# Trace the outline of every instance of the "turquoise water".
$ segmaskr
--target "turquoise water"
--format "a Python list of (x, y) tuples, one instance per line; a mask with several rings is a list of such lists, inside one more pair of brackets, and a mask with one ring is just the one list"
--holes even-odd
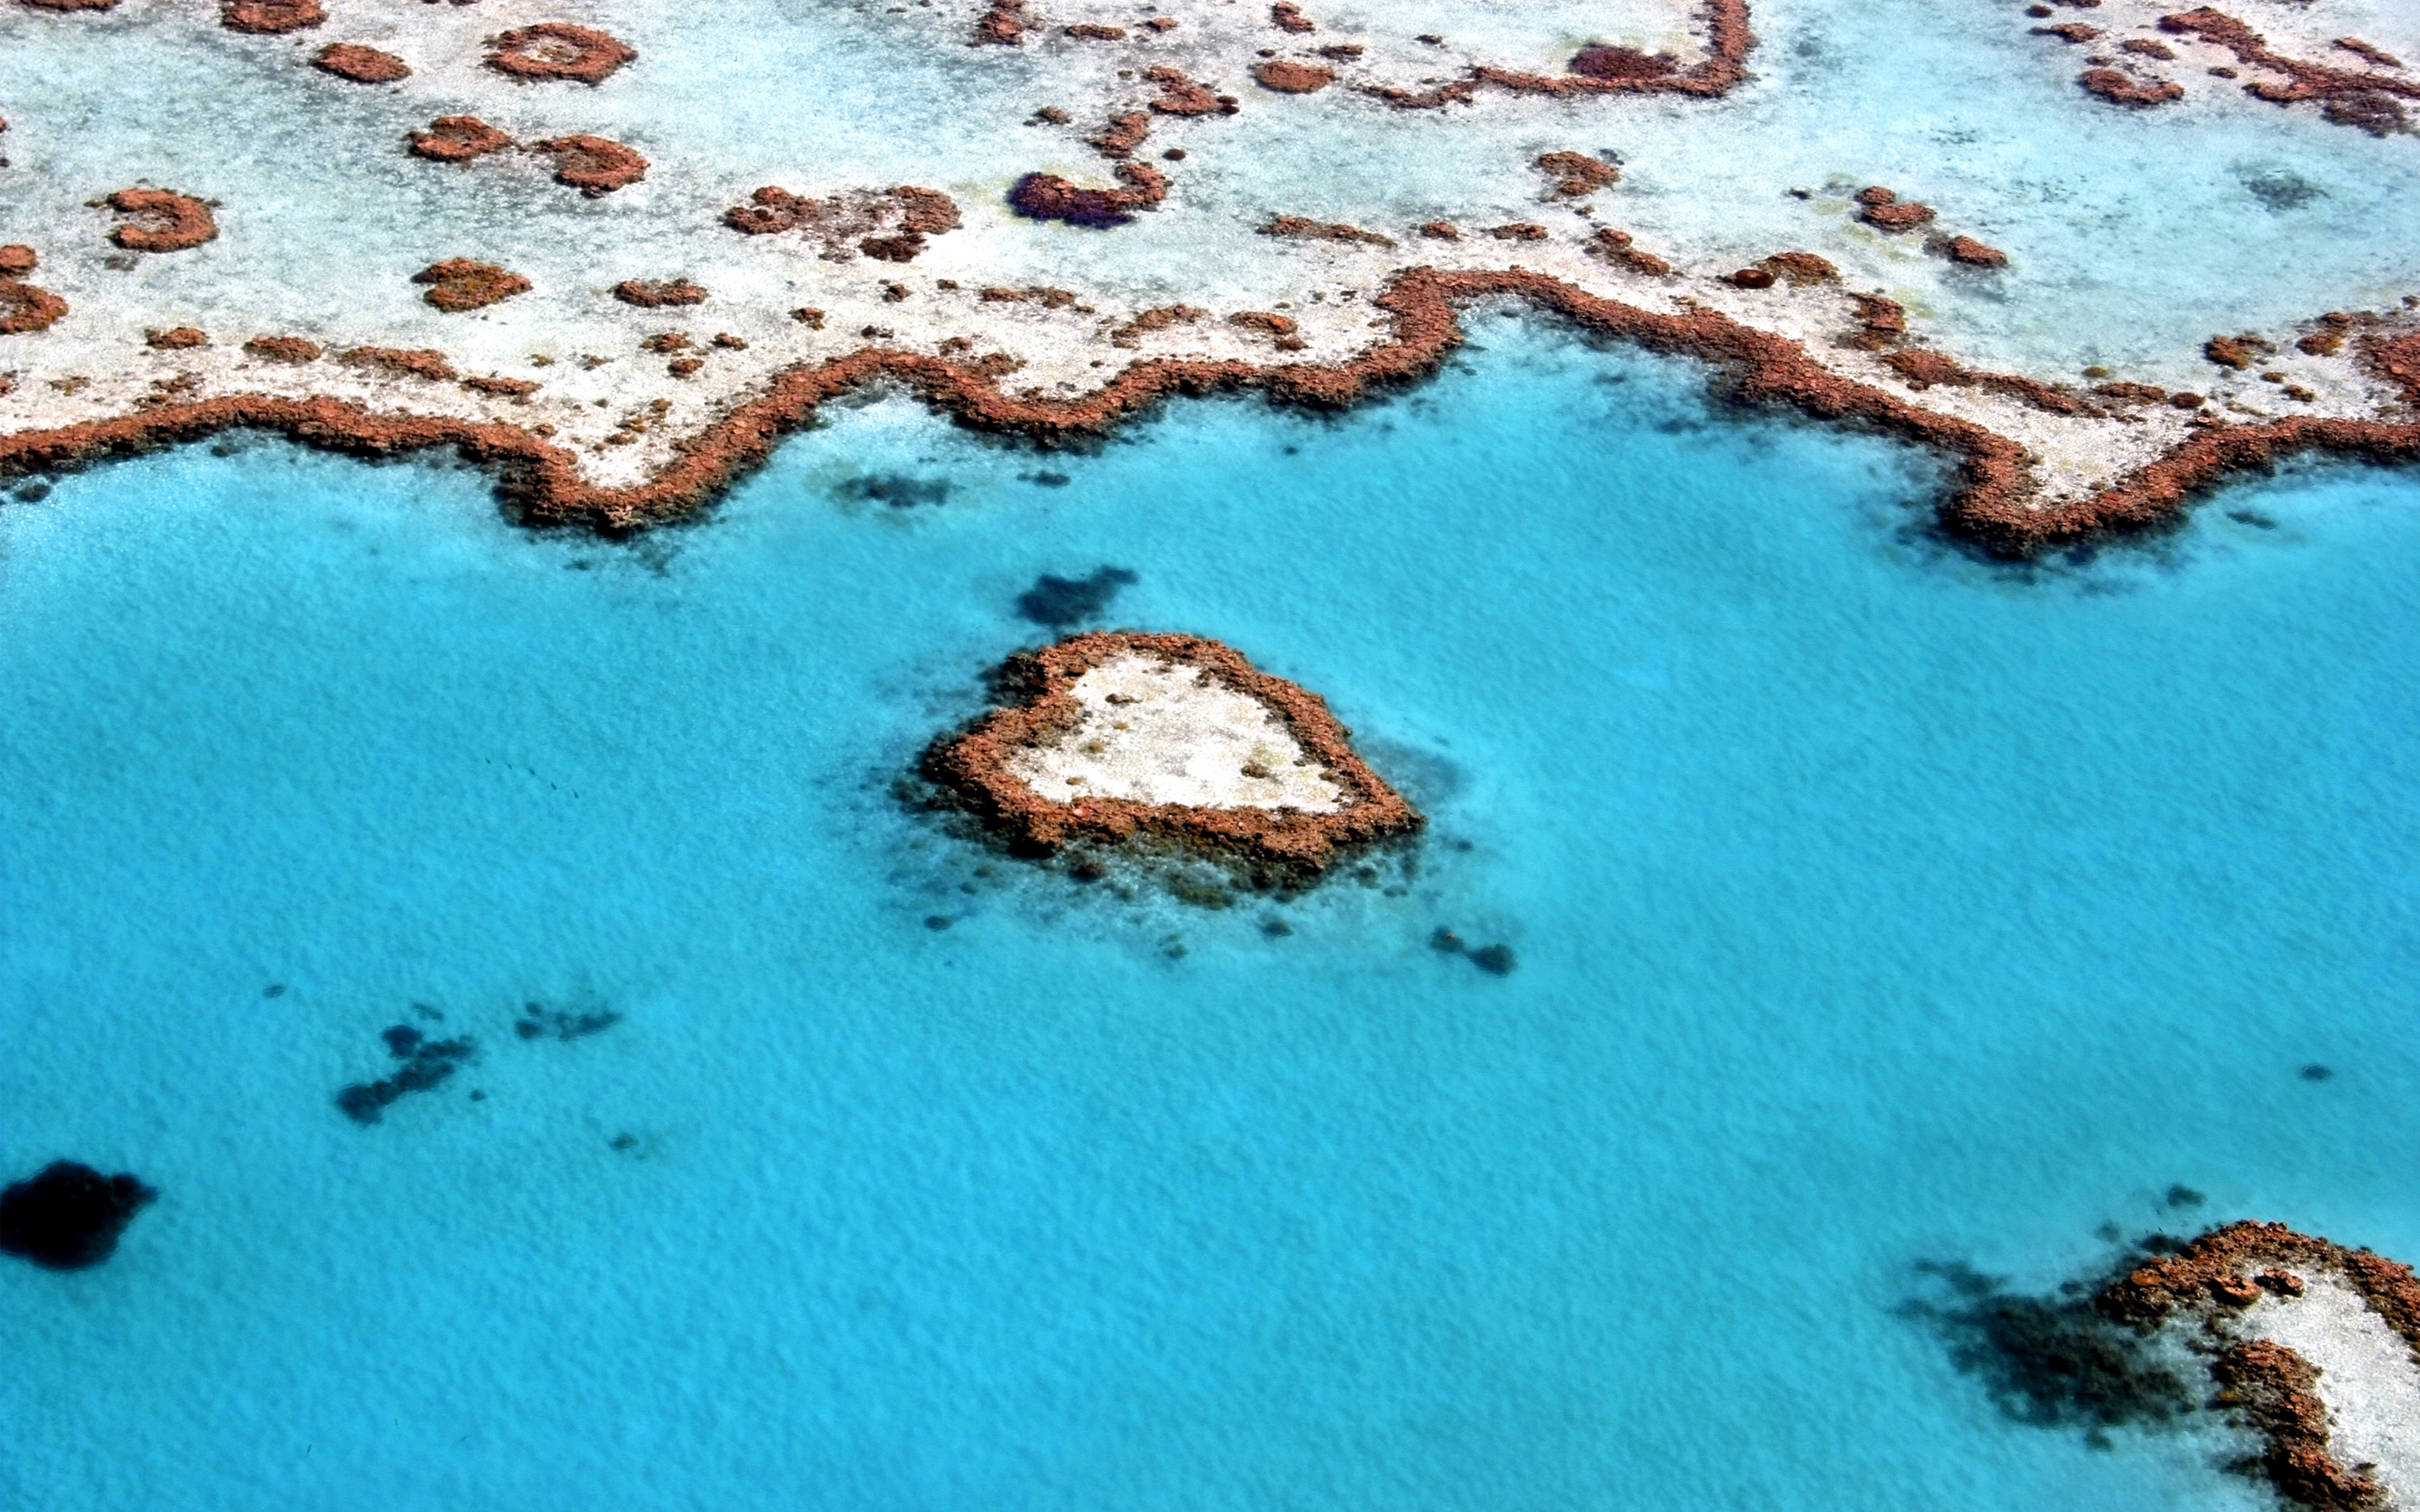
[[(2232, 491), (2169, 540), (2022, 574), (1974, 563), (1922, 535), (1933, 464), (1885, 442), (1710, 414), (1694, 371), (1488, 319), (1487, 345), (1430, 388), (1334, 422), (1232, 403), (1184, 406), (1089, 455), (1034, 456), (959, 434), (893, 400), (832, 413), (703, 523), (627, 547), (515, 532), (473, 472), (355, 464), (259, 440), (112, 465), (0, 511), (0, 1171), (71, 1155), (160, 1189), (107, 1266), (69, 1275), (0, 1265), (0, 1503), (22, 1508), (2042, 1508), (2254, 1506), (2207, 1440), (2121, 1438), (2118, 1453), (2006, 1422), (1900, 1305), (1931, 1258), (2047, 1285), (2102, 1254), (2094, 1233), (2257, 1213), (2420, 1258), (2402, 1156), (2420, 1129), (2412, 1099), (2420, 479), (2315, 469)], [(923, 740), (981, 705), (980, 669), (1039, 633), (1013, 607), (1038, 573), (1132, 569), (1110, 623), (1213, 634), (1321, 691), (1434, 817), (1415, 878), (1216, 911), (1076, 887), (970, 849), (891, 793)], [(365, 1128), (336, 1110), (337, 1089), (393, 1070), (379, 1031), (400, 1021), (478, 1040), (477, 1061)], [(575, 1041), (515, 1033), (525, 1003), (622, 1019)], [(1518, 951), (1501, 980), (1426, 947), (1437, 925)], [(894, 473), (952, 486), (940, 503), (893, 508), (849, 481)], [(2211, 1196), (2182, 1217), (2160, 1205), (2171, 1181)]]

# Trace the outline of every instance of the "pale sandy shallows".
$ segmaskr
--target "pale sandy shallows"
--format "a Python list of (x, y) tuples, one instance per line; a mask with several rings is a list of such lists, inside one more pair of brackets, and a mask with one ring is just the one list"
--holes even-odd
[(2330, 1410), (2330, 1456), (2348, 1469), (2371, 1465), (2370, 1474), (2386, 1489), (2390, 1505), (2409, 1511), (2420, 1507), (2420, 1367), (2410, 1346), (2357, 1293), (2320, 1269), (2297, 1270), (2305, 1282), (2305, 1295), (2295, 1299), (2267, 1296), (2235, 1319), (2231, 1332), (2242, 1336), (2266, 1338), (2290, 1349), (2321, 1372), (2313, 1389)]
[(1016, 753), (1009, 769), (1039, 795), (1055, 802), (1097, 797), (1215, 809), (1295, 809), (1310, 812), (1334, 812), (1342, 806), (1342, 792), (1266, 705), (1187, 666), (1126, 653), (1083, 673), (1069, 691), (1083, 711), (1077, 725), (1053, 744)]

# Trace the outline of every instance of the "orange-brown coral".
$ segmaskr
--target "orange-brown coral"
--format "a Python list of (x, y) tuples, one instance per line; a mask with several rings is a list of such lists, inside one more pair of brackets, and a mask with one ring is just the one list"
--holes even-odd
[(702, 303), (707, 297), (707, 290), (691, 281), (683, 278), (661, 282), (627, 280), (615, 285), (612, 291), (613, 298), (622, 302), (643, 308), (690, 306)]
[(1579, 49), (1569, 61), (1567, 74), (1551, 76), (1485, 66), (1471, 69), (1462, 78), (1419, 90), (1375, 86), (1367, 92), (1401, 109), (1430, 109), (1471, 101), (1482, 87), (1560, 97), (1618, 92), (1676, 93), (1700, 98), (1721, 97), (1746, 76), (1745, 60), (1755, 45), (1746, 0), (1707, 0), (1702, 10), (1707, 19), (1706, 58), (1685, 69), (1671, 54), (1648, 54), (1615, 44), (1591, 43)]
[(2146, 108), (2184, 99), (2184, 89), (2171, 81), (2158, 80), (2142, 81), (2116, 69), (2095, 68), (2079, 74), (2077, 83), (2086, 91), (2110, 102), (2133, 108)]
[(172, 328), (146, 330), (146, 346), (156, 349), (178, 350), (197, 348), (209, 345), (207, 333), (195, 327), (180, 326)]
[(288, 335), (281, 336), (260, 335), (246, 340), (242, 348), (245, 353), (257, 359), (295, 364), (306, 363), (318, 361), (322, 353), (321, 346), (305, 338)]
[(1091, 145), (1105, 157), (1125, 158), (1150, 135), (1150, 116), (1138, 110), (1114, 116), (1101, 131), (1091, 139)]
[(1109, 337), (1113, 345), (1125, 347), (1137, 347), (1140, 335), (1167, 329), (1175, 325), (1198, 322), (1206, 312), (1186, 304), (1178, 303), (1141, 311), (1112, 331)]
[(1316, 29), (1315, 24), (1302, 13), (1295, 0), (1278, 0), (1271, 8), (1271, 23), (1282, 30), (1296, 34), (1311, 33)]
[(1263, 87), (1274, 92), (1289, 94), (1308, 94), (1323, 89), (1334, 83), (1336, 75), (1332, 69), (1282, 59), (1272, 59), (1258, 64), (1250, 69), (1254, 79)]
[(978, 21), (970, 40), (970, 45), (998, 45), (1019, 46), (1025, 31), (1036, 24), (1026, 16), (1022, 0), (992, 0), (988, 9)]
[(797, 229), (822, 242), (826, 260), (846, 261), (860, 252), (888, 261), (908, 262), (923, 250), (927, 237), (943, 234), (960, 225), (961, 216), (955, 202), (942, 192), (905, 185), (883, 191), (849, 191), (823, 200), (798, 194), (772, 185), (758, 188), (748, 204), (726, 210), (724, 224), (748, 235), (773, 235)]
[(1392, 239), (1380, 234), (1345, 223), (1319, 223), (1304, 217), (1287, 215), (1276, 217), (1257, 228), (1259, 235), (1286, 239), (1368, 244), (1388, 247), (1395, 245)]
[(2006, 267), (2009, 260), (2005, 253), (1968, 236), (1959, 235), (1945, 239), (1938, 242), (1938, 250), (1952, 260), (1964, 265), (1994, 269)]
[(1144, 76), (1146, 80), (1159, 86), (1160, 94), (1149, 104), (1152, 111), (1169, 116), (1188, 117), (1220, 114), (1234, 114), (1240, 106), (1234, 97), (1217, 94), (1193, 81), (1180, 69), (1167, 66), (1156, 66), (1147, 70)]
[(1890, 189), (1877, 184), (1861, 190), (1854, 197), (1860, 206), (1859, 219), (1879, 229), (1893, 233), (1911, 230), (1935, 219), (1935, 211), (1930, 207), (1915, 202), (1902, 200)]
[(19, 278), (36, 270), (39, 263), (38, 255), (32, 247), (22, 244), (0, 245), (0, 276)]
[(1619, 169), (1613, 164), (1584, 153), (1567, 150), (1547, 152), (1535, 160), (1535, 166), (1553, 180), (1549, 192), (1549, 198), (1563, 199), (1581, 198), (1619, 180)]
[(1119, 162), (1114, 173), (1125, 187), (1115, 189), (1085, 188), (1053, 174), (1031, 173), (1020, 177), (1009, 192), (1008, 204), (1017, 214), (1035, 220), (1059, 220), (1074, 225), (1103, 229), (1129, 224), (1135, 212), (1154, 208), (1167, 198), (1168, 180), (1145, 163)]
[(473, 116), (447, 116), (435, 118), (427, 131), (409, 133), (409, 150), (415, 155), (436, 162), (459, 162), (513, 147), (512, 137)]
[(643, 179), (650, 163), (631, 147), (606, 138), (584, 134), (548, 139), (532, 144), (531, 150), (553, 158), (555, 181), (579, 189), (585, 197), (598, 197)]
[(25, 334), (44, 331), (69, 313), (68, 303), (54, 293), (13, 277), (0, 277), (0, 334)]
[(404, 349), (367, 346), (349, 348), (335, 360), (346, 364), (370, 368), (392, 375), (414, 377), (431, 380), (450, 380), (458, 376), (442, 352), (432, 349)]
[(1783, 251), (1761, 259), (1760, 266), (1787, 280), (1794, 286), (1839, 282), (1838, 270), (1830, 261), (1817, 255), (1802, 251)]
[(326, 20), (326, 11), (318, 0), (222, 0), (221, 23), (226, 29), (254, 34), (274, 35), (319, 25)]
[(451, 258), (433, 265), (412, 275), (412, 283), (428, 285), (423, 299), (433, 307), (448, 313), (461, 313), (488, 306), (525, 292), (533, 286), (527, 278), (496, 265), (465, 258)]
[(1078, 39), (1116, 41), (1125, 39), (1127, 34), (1125, 28), (1117, 25), (1090, 23), (1082, 23), (1068, 25), (1063, 29), (1063, 35)]
[(314, 67), (337, 77), (361, 84), (382, 84), (397, 82), (411, 75), (411, 70), (402, 59), (391, 54), (361, 44), (334, 43), (321, 49), (313, 58)]
[[(2410, 123), (2401, 100), (2420, 99), (2420, 84), (2376, 72), (2339, 69), (2277, 54), (2261, 36), (2240, 20), (2210, 7), (2161, 17), (2160, 27), (2175, 35), (2195, 35), (2229, 50), (2243, 65), (2285, 75), (2285, 82), (2257, 81), (2244, 85), (2246, 92), (2275, 104), (2320, 101), (2324, 117), (2335, 123), (2354, 126), (2381, 137), (2405, 131)], [(2367, 57), (2361, 45), (2347, 49)]]
[(564, 23), (546, 23), (504, 32), (489, 39), (487, 66), (511, 77), (528, 82), (566, 79), (595, 85), (638, 56), (637, 52), (603, 31)]
[(209, 206), (195, 197), (156, 189), (132, 188), (112, 193), (103, 203), (125, 219), (110, 232), (110, 240), (131, 251), (160, 254), (189, 250), (216, 238), (219, 232)]
[[(1308, 882), (1353, 849), (1421, 828), (1423, 817), (1370, 769), (1350, 746), (1350, 734), (1315, 694), (1257, 670), (1228, 645), (1188, 636), (1118, 631), (1087, 633), (1013, 659), (994, 681), (1023, 695), (930, 748), (922, 763), (926, 775), (1021, 849), (1047, 854), (1079, 841), (1117, 843), (1144, 840), (1227, 856), (1276, 881)], [(1282, 722), (1305, 754), (1341, 792), (1340, 806), (1332, 811), (1159, 805), (1100, 796), (1063, 800), (1038, 795), (1010, 768), (1016, 756), (1073, 728), (1080, 713), (1071, 689), (1082, 673), (1115, 657), (1138, 654), (1196, 668), (1202, 675), (1254, 700)]]
[(1671, 264), (1666, 259), (1636, 247), (1632, 233), (1613, 228), (1600, 228), (1590, 239), (1587, 250), (1592, 255), (1608, 258), (1639, 272), (1654, 276), (1668, 274), (1672, 271)]

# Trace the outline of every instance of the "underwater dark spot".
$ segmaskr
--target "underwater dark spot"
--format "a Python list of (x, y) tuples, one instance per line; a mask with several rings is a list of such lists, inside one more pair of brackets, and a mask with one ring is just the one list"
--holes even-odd
[(1942, 1337), (1957, 1368), (1979, 1381), (1995, 1406), (2013, 1421), (2038, 1427), (2083, 1428), (2093, 1446), (2105, 1447), (2110, 1427), (2170, 1424), (2193, 1411), (2197, 1400), (2182, 1379), (2155, 1354), (2149, 1339), (2102, 1316), (2091, 1303), (2100, 1287), (2074, 1283), (2055, 1296), (2024, 1296), (2006, 1292), (2001, 1282), (1961, 1263), (1923, 1262), (1916, 1269), (1947, 1292), (1947, 1298), (1912, 1300), (1899, 1309), (1900, 1315), (1928, 1324)]
[(1280, 938), (1291, 936), (1295, 932), (1293, 926), (1283, 918), (1272, 917), (1264, 920), (1261, 925), (1261, 931), (1264, 935), (1272, 938)]
[(47, 498), (52, 491), (51, 485), (38, 481), (24, 484), (15, 490), (14, 497), (22, 502), (38, 502)]
[(1020, 475), (1021, 479), (1046, 487), (1064, 487), (1073, 481), (1069, 474), (1054, 471), (1045, 470)]
[(130, 1173), (108, 1176), (80, 1163), (58, 1160), (29, 1179), (0, 1190), (0, 1249), (50, 1270), (76, 1270), (97, 1265), (109, 1257), (127, 1225), (157, 1194)]
[(1168, 936), (1161, 942), (1160, 950), (1165, 957), (1171, 960), (1183, 959), (1187, 953), (1187, 949), (1181, 936), (1172, 934)]
[[(426, 1040), (407, 1026), (396, 1026), (381, 1034), (391, 1051), (406, 1063), (391, 1076), (369, 1082), (352, 1084), (341, 1089), (334, 1100), (339, 1110), (355, 1122), (366, 1126), (380, 1122), (384, 1109), (406, 1095), (431, 1090), (442, 1085), (476, 1051), (473, 1040), (467, 1036), (449, 1040)], [(399, 1048), (403, 1035), (411, 1036), (408, 1048)], [(436, 1011), (414, 1004), (414, 1008), (432, 1014)]]
[(1468, 853), (1474, 849), (1474, 844), (1470, 840), (1458, 838), (1447, 841), (1449, 847), (1459, 853)]
[(2335, 1073), (2331, 1068), (2323, 1064), (2310, 1063), (2301, 1068), (2298, 1073), (2301, 1079), (2309, 1082), (2323, 1082), (2332, 1078)]
[(1177, 901), (1190, 905), (1212, 910), (1224, 910), (1235, 903), (1235, 893), (1224, 885), (1180, 874), (1170, 879), (1168, 886), (1171, 893)]
[(1516, 964), (1514, 953), (1510, 947), (1499, 943), (1486, 946), (1471, 951), (1469, 957), (1473, 964), (1488, 974), (1499, 977), (1510, 976)]
[(2117, 1223), (2112, 1221), (2102, 1224), (2096, 1231), (2096, 1235), (2105, 1242), (2116, 1243), (2122, 1236), (2122, 1230)]
[(1015, 601), (1020, 617), (1057, 631), (1099, 615), (1111, 604), (1121, 590), (1139, 581), (1139, 576), (1131, 570), (1104, 564), (1087, 577), (1074, 579), (1045, 573)]
[(396, 1025), (381, 1032), (381, 1037), (392, 1055), (400, 1059), (409, 1059), (424, 1041), (426, 1037), (419, 1029), (408, 1025)]
[(627, 1151), (636, 1147), (639, 1140), (633, 1135), (626, 1132), (616, 1134), (609, 1143), (611, 1149), (619, 1151)]
[(2165, 1194), (2165, 1203), (2170, 1209), (2195, 1207), (2202, 1205), (2207, 1199), (2205, 1194), (2180, 1183), (2170, 1185)]
[(2227, 518), (2256, 529), (2270, 531), (2277, 528), (2277, 523), (2274, 519), (2251, 510), (2232, 510), (2227, 513)]
[(945, 931), (952, 927), (954, 920), (945, 915), (927, 915), (923, 921), (927, 930), (937, 932)]
[(476, 1102), (484, 1102), (488, 1095), (484, 1089), (473, 1089), (468, 1095), (470, 1101)]
[(1443, 926), (1438, 926), (1433, 933), (1428, 941), (1431, 949), (1442, 952), (1459, 954), (1466, 949), (1466, 944), (1456, 933)]
[(536, 1001), (524, 1004), (523, 1015), (515, 1023), (515, 1030), (520, 1039), (530, 1040), (550, 1036), (566, 1041), (601, 1032), (621, 1021), (621, 1012), (600, 1009), (582, 1011), (551, 1010)]
[(272, 999), (283, 995), (287, 990), (286, 986), (281, 983), (271, 983), (265, 987), (261, 995), (266, 999)]
[(1068, 870), (1069, 876), (1078, 883), (1088, 884), (1096, 883), (1107, 876), (1108, 869), (1100, 860), (1089, 856), (1078, 859), (1071, 864)]
[(947, 479), (923, 479), (902, 473), (866, 474), (844, 481), (832, 489), (834, 497), (845, 501), (883, 503), (897, 508), (943, 504), (954, 487)]
[(2285, 211), (2299, 208), (2318, 198), (2326, 197), (2326, 191), (2292, 173), (2282, 169), (2265, 169), (2245, 174), (2240, 180), (2245, 189), (2272, 211)]

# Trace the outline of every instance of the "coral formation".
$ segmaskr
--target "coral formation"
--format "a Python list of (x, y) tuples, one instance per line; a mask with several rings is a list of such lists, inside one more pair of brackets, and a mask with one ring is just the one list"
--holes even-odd
[(319, 0), (222, 0), (220, 23), (227, 29), (253, 34), (274, 35), (319, 25), (326, 21), (326, 12)]
[(1583, 153), (1567, 150), (1547, 152), (1535, 160), (1535, 166), (1552, 180), (1548, 195), (1551, 199), (1574, 199), (1583, 197), (1618, 181), (1619, 170), (1615, 165)]
[(412, 275), (411, 282), (428, 286), (423, 300), (442, 312), (459, 313), (489, 306), (529, 290), (533, 286), (527, 278), (495, 265), (464, 258), (452, 258), (434, 264)]
[(391, 54), (361, 44), (338, 43), (322, 48), (313, 58), (314, 67), (337, 77), (361, 84), (382, 84), (397, 82), (411, 75), (411, 70), (402, 59)]
[(122, 1233), (141, 1209), (155, 1199), (157, 1194), (130, 1173), (109, 1176), (80, 1163), (58, 1160), (27, 1180), (0, 1190), (0, 1250), (51, 1270), (77, 1270), (100, 1264), (112, 1255)]
[(1315, 24), (1302, 13), (1295, 0), (1279, 0), (1271, 8), (1271, 23), (1282, 30), (1296, 34), (1310, 33), (1316, 30)]
[(432, 349), (404, 349), (378, 347), (358, 347), (343, 352), (335, 361), (346, 364), (369, 368), (392, 375), (414, 377), (431, 380), (451, 380), (458, 376), (442, 352)]
[(924, 247), (926, 238), (946, 233), (961, 224), (960, 211), (953, 198), (938, 191), (905, 185), (883, 191), (850, 191), (819, 200), (768, 185), (755, 191), (750, 203), (725, 210), (723, 224), (747, 235), (773, 235), (798, 229), (821, 241), (825, 259), (845, 262), (861, 252), (883, 261), (911, 261)]
[(110, 232), (110, 239), (119, 246), (136, 252), (161, 254), (188, 250), (216, 238), (219, 231), (209, 206), (195, 197), (161, 190), (132, 187), (111, 193), (103, 203), (125, 219)]
[(530, 150), (553, 158), (555, 181), (579, 189), (585, 197), (598, 197), (644, 178), (648, 161), (627, 146), (605, 138), (584, 134), (548, 139), (532, 144)]
[(290, 363), (305, 363), (318, 361), (323, 352), (319, 345), (302, 337), (260, 335), (248, 339), (241, 347), (245, 353), (257, 359)]
[[(1349, 733), (1316, 694), (1254, 669), (1240, 654), (1218, 642), (1187, 636), (1116, 631), (1087, 633), (1011, 659), (995, 680), (1014, 700), (930, 748), (921, 764), (927, 777), (1025, 855), (1048, 855), (1079, 841), (1113, 845), (1143, 841), (1236, 861), (1271, 885), (1309, 882), (1352, 849), (1419, 829), (1425, 821), (1352, 750)], [(1077, 730), (1087, 715), (1075, 691), (1083, 675), (1128, 657), (1159, 665), (1249, 700), (1271, 717), (1335, 796), (1329, 809), (1154, 803), (1121, 796), (1039, 795), (1016, 770), (1022, 757)]]
[(1308, 94), (1323, 89), (1334, 83), (1336, 76), (1333, 69), (1280, 59), (1274, 59), (1256, 64), (1250, 71), (1260, 86), (1274, 92), (1289, 94)]
[(1953, 261), (1969, 266), (1998, 269), (2005, 267), (2009, 260), (2006, 254), (1968, 236), (1957, 235), (1937, 241), (1937, 249)]
[(1894, 191), (1878, 184), (1860, 190), (1854, 197), (1861, 208), (1858, 219), (1883, 231), (1897, 233), (1914, 229), (1933, 220), (1936, 212), (1927, 205), (1900, 199)]
[(65, 301), (50, 291), (13, 277), (0, 277), (0, 334), (27, 334), (46, 330), (70, 312)]
[(2184, 99), (2184, 89), (2171, 81), (2160, 80), (2142, 81), (2125, 72), (2111, 68), (2093, 68), (2079, 75), (2077, 83), (2086, 91), (2110, 102), (2133, 108), (2147, 108)]
[(970, 40), (970, 45), (997, 45), (1020, 46), (1023, 33), (1036, 24), (1025, 15), (1022, 0), (993, 0), (988, 9), (978, 21)]
[(207, 333), (197, 328), (187, 326), (150, 330), (146, 332), (146, 345), (155, 349), (177, 350), (198, 348), (209, 345)]
[(613, 297), (621, 302), (643, 308), (695, 305), (705, 301), (708, 291), (692, 281), (681, 278), (659, 282), (627, 280), (615, 285), (612, 291)]
[[(2404, 131), (2409, 123), (2401, 100), (2420, 99), (2420, 84), (2377, 72), (2346, 70), (2287, 56), (2270, 48), (2265, 38), (2236, 18), (2208, 6), (2162, 17), (2158, 24), (2170, 34), (2194, 36), (2228, 50), (2244, 66), (2284, 75), (2285, 82), (2257, 81), (2244, 85), (2245, 91), (2259, 99), (2283, 105), (2313, 100), (2321, 101), (2323, 117), (2336, 123), (2354, 126), (2381, 137)], [(2386, 55), (2347, 38), (2335, 44), (2382, 66), (2400, 67)]]
[(1078, 226), (1104, 229), (1131, 223), (1136, 211), (1151, 209), (1165, 200), (1169, 187), (1165, 177), (1143, 163), (1119, 162), (1114, 174), (1126, 186), (1120, 189), (1082, 188), (1056, 175), (1031, 172), (1018, 179), (1008, 194), (1008, 205), (1018, 214), (1033, 220), (1056, 220)]
[(1563, 97), (1605, 93), (1675, 93), (1699, 98), (1719, 98), (1746, 77), (1745, 60), (1755, 45), (1746, 0), (1706, 0), (1706, 58), (1685, 69), (1671, 54), (1645, 54), (1627, 47), (1599, 42), (1581, 47), (1569, 61), (1566, 75), (1549, 76), (1483, 66), (1471, 69), (1460, 79), (1415, 91), (1395, 87), (1371, 87), (1368, 93), (1402, 109), (1430, 109), (1471, 101), (1481, 88)]
[(427, 131), (411, 132), (408, 137), (409, 150), (417, 156), (436, 162), (459, 162), (513, 147), (512, 137), (473, 116), (447, 116), (435, 118)]
[(514, 78), (530, 82), (566, 79), (596, 85), (621, 67), (636, 59), (636, 52), (603, 31), (564, 23), (546, 23), (504, 32), (489, 39), (487, 66)]
[(1304, 217), (1287, 215), (1275, 217), (1256, 229), (1260, 235), (1283, 239), (1366, 244), (1384, 247), (1395, 246), (1394, 240), (1381, 234), (1342, 223), (1319, 223)]
[(1156, 66), (1145, 72), (1144, 79), (1159, 86), (1159, 94), (1148, 106), (1153, 112), (1181, 117), (1202, 116), (1218, 114), (1234, 114), (1240, 106), (1234, 97), (1217, 94), (1193, 81), (1180, 69), (1166, 66)]

